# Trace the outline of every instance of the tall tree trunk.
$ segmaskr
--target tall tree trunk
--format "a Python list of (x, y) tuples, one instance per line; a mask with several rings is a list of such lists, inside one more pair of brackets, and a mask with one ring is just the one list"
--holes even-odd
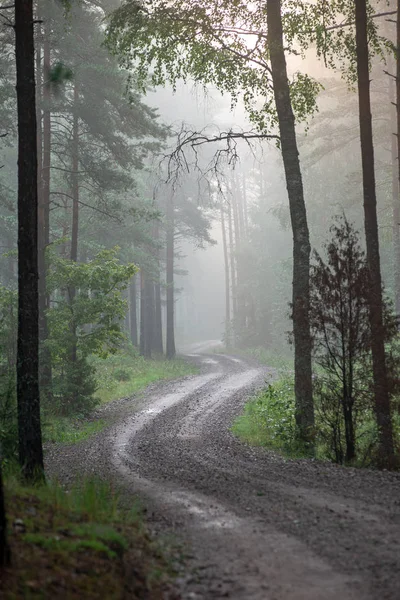
[(224, 258), (225, 280), (225, 345), (229, 348), (231, 344), (231, 326), (230, 303), (230, 289), (229, 266), (229, 262), (226, 231), (225, 224), (224, 210), (222, 200), (220, 206), (221, 224), (223, 247)]
[(49, 402), (51, 398), (52, 375), (50, 350), (45, 346), (49, 335), (46, 311), (49, 307), (50, 301), (46, 285), (47, 266), (46, 261), (46, 249), (49, 243), (50, 186), (51, 129), (49, 76), (50, 70), (50, 53), (49, 30), (48, 26), (45, 22), (43, 33), (43, 69), (42, 86), (43, 92), (42, 96), (43, 104), (43, 132), (40, 121), (38, 128), (43, 146), (43, 150), (38, 157), (40, 182), (39, 187), (39, 219), (38, 223), (39, 271), (39, 331), (40, 359), (39, 370), (41, 395)]
[(19, 460), (25, 477), (30, 480), (43, 476), (43, 457), (40, 416), (39, 375), (38, 278), (38, 196), (37, 173), (37, 139), (35, 85), (35, 62), (32, 0), (15, 0), (15, 9), (16, 89), (17, 93), (18, 136), (18, 329), (17, 352), (17, 387), (19, 450)]
[(2, 477), (1, 460), (0, 461), (0, 569), (5, 566), (9, 564), (11, 556), (10, 555), (10, 551), (7, 539), (7, 525), (6, 512), (4, 498), (3, 481)]
[[(392, 176), (392, 223), (393, 257), (393, 270), (395, 306), (396, 313), (400, 316), (400, 203), (399, 192), (400, 166), (398, 161), (399, 143), (397, 137), (400, 130), (400, 123), (398, 123), (398, 118), (400, 121), (400, 110), (397, 112), (397, 101), (400, 101), (400, 91), (395, 95), (395, 86), (393, 78), (389, 76), (389, 100), (391, 104), (391, 121), (392, 125), (391, 148)], [(397, 61), (398, 68), (400, 68), (400, 61)]]
[(145, 286), (145, 278), (143, 269), (141, 269), (140, 274), (140, 345), (139, 350), (141, 355), (144, 356), (145, 354), (145, 344), (146, 322), (146, 309)]
[[(156, 253), (157, 279), (154, 285), (155, 320), (153, 330), (153, 348), (156, 353), (162, 355), (163, 353), (163, 344), (162, 321), (161, 291), (161, 285), (160, 254), (160, 250), (157, 246)], [(156, 220), (154, 227), (154, 238), (156, 243), (159, 244), (160, 239), (159, 222)]]
[(145, 284), (146, 305), (145, 338), (145, 358), (151, 358), (152, 354), (153, 345), (154, 337), (154, 322), (155, 318), (154, 299), (154, 284), (150, 277), (146, 277)]
[(162, 355), (163, 353), (162, 313), (161, 292), (161, 284), (159, 278), (154, 285), (155, 316), (154, 331), (154, 340), (153, 345), (155, 353)]
[(168, 359), (173, 359), (176, 353), (175, 340), (174, 313), (174, 231), (175, 227), (174, 220), (174, 203), (173, 194), (167, 196), (166, 219), (166, 301), (167, 305), (166, 310), (166, 355)]
[(236, 177), (234, 180), (236, 193), (235, 194), (235, 202), (237, 209), (240, 244), (240, 249), (238, 259), (238, 270), (240, 274), (240, 287), (241, 323), (242, 335), (243, 341), (247, 342), (248, 330), (248, 323), (249, 319), (248, 310), (250, 304), (248, 287), (245, 274), (246, 270), (243, 260), (243, 252), (246, 240), (246, 229), (244, 213), (244, 205), (243, 196), (239, 180)]
[[(395, 102), (396, 114), (396, 135), (392, 135), (392, 158), (394, 152), (397, 162), (397, 185), (393, 184), (393, 215), (394, 241), (395, 281), (395, 303), (397, 315), (400, 315), (400, 199), (399, 195), (400, 187), (400, 0), (398, 0), (397, 5), (396, 43), (397, 50), (396, 61), (396, 98)], [(397, 140), (397, 148), (396, 145), (396, 138)]]
[[(233, 232), (232, 215), (231, 205), (232, 204), (228, 203), (228, 211), (227, 215), (228, 219), (229, 244), (230, 254), (231, 281), (232, 307), (232, 314), (234, 327), (235, 329), (235, 325), (237, 316), (237, 299), (236, 276), (236, 267), (235, 252)], [(235, 342), (236, 335), (234, 330), (232, 339), (233, 345)]]
[(351, 399), (346, 399), (343, 404), (343, 415), (345, 426), (346, 451), (346, 455), (345, 459), (347, 463), (351, 463), (354, 459), (356, 455), (355, 440), (354, 422), (353, 415), (353, 405)]
[(369, 310), (372, 339), (371, 343), (376, 417), (379, 431), (379, 449), (381, 465), (391, 466), (394, 456), (393, 436), (384, 342), (384, 336), (382, 298), (382, 287), (380, 262), (374, 162), (374, 154), (370, 97), (369, 61), (366, 0), (355, 0), (356, 45), (358, 88), (360, 133), (363, 179), (364, 213), (367, 256), (370, 280)]
[(290, 93), (284, 49), (280, 0), (267, 0), (267, 19), (270, 57), (275, 100), (279, 123), (281, 146), (287, 186), (293, 235), (293, 296), (292, 300), (293, 320), (295, 384), (296, 420), (299, 437), (303, 442), (310, 442), (314, 423), (314, 411), (312, 391), (311, 341), (309, 313), (309, 296), (310, 243), (299, 158), (295, 129), (295, 121), (290, 98)]
[(129, 304), (130, 312), (130, 333), (132, 343), (136, 348), (138, 345), (137, 317), (137, 300), (136, 293), (137, 295), (136, 286), (136, 275), (134, 275), (131, 282), (130, 287), (130, 300)]
[(73, 111), (73, 122), (72, 145), (72, 171), (71, 188), (73, 201), (72, 210), (71, 244), (71, 260), (77, 262), (78, 256), (78, 239), (79, 217), (79, 181), (78, 177), (79, 165), (79, 129), (78, 106), (79, 95), (76, 80), (74, 86)]
[(248, 237), (249, 231), (248, 210), (247, 191), (245, 174), (243, 173), (242, 177), (243, 189), (243, 209), (244, 213), (245, 229), (245, 233), (247, 239)]
[[(71, 242), (71, 252), (70, 257), (72, 261), (77, 262), (78, 258), (78, 242), (79, 220), (79, 177), (78, 173), (79, 169), (79, 128), (78, 105), (79, 97), (76, 79), (74, 83), (73, 106), (73, 121), (72, 144), (72, 173), (71, 177), (72, 207)], [(72, 313), (71, 332), (72, 343), (71, 354), (71, 362), (75, 363), (77, 359), (77, 347), (76, 324)], [(75, 286), (71, 286), (69, 290), (69, 299), (72, 307), (76, 294)]]

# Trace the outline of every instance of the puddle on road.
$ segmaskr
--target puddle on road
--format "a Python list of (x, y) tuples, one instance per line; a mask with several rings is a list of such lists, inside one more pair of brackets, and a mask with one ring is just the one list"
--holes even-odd
[(216, 528), (233, 529), (238, 527), (242, 520), (222, 506), (215, 503), (211, 505), (209, 499), (203, 499), (199, 496), (185, 491), (176, 491), (168, 493), (172, 501), (176, 504), (182, 505), (188, 513), (196, 517), (203, 528)]
[(203, 358), (202, 361), (202, 363), (212, 365), (218, 365), (218, 361), (215, 360), (211, 358)]

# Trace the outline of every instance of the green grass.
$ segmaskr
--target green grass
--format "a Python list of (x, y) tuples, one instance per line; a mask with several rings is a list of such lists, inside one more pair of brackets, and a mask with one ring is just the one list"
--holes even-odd
[(295, 438), (295, 416), (294, 385), (293, 376), (285, 375), (260, 392), (245, 405), (243, 414), (236, 418), (232, 427), (233, 433), (251, 445), (264, 447), (276, 450), (287, 456), (300, 456), (305, 454), (303, 449), (299, 448)]
[(127, 510), (122, 507), (118, 494), (108, 483), (93, 479), (78, 482), (68, 492), (53, 482), (35, 488), (22, 486), (17, 476), (8, 474), (5, 483), (5, 494), (8, 522), (15, 525), (7, 527), (12, 559), (11, 565), (3, 571), (0, 583), (0, 597), (9, 600), (20, 598), (61, 598), (78, 599), (130, 597), (134, 600), (150, 597), (159, 600), (163, 597), (163, 587), (171, 572), (170, 565), (159, 548), (149, 538), (140, 513), (137, 509)]
[(78, 443), (100, 432), (107, 426), (107, 422), (103, 419), (99, 419), (94, 421), (90, 421), (77, 418), (50, 416), (44, 418), (43, 427), (43, 434), (44, 442), (55, 442), (71, 444)]
[[(100, 404), (108, 403), (123, 398), (133, 396), (142, 391), (151, 384), (158, 381), (177, 379), (189, 375), (197, 373), (199, 369), (182, 359), (177, 358), (173, 360), (158, 359), (148, 360), (138, 355), (135, 351), (131, 351), (110, 356), (106, 359), (97, 359), (93, 361), (96, 367), (98, 388), (96, 394)], [(93, 419), (87, 416), (74, 415), (68, 416), (59, 416), (46, 411), (43, 416), (43, 437), (45, 442), (74, 444), (85, 440), (103, 430), (109, 423), (103, 418)]]
[(162, 380), (166, 380), (177, 379), (188, 375), (197, 373), (199, 371), (195, 367), (182, 359), (177, 358), (173, 360), (157, 359), (149, 360), (137, 355), (127, 354), (116, 354), (104, 360), (97, 359), (95, 364), (98, 369), (98, 381), (99, 387), (96, 393), (102, 403), (106, 403), (118, 399), (131, 396), (141, 391), (147, 387), (152, 383)]

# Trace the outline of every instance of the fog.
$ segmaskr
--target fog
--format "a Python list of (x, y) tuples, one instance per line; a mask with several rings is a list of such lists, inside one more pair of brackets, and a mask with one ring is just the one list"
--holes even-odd
[[(227, 141), (203, 143), (194, 149), (187, 143), (176, 155), (184, 130), (207, 138), (230, 132), (254, 131), (240, 92), (233, 106), (230, 93), (221, 94), (214, 85), (178, 80), (175, 86), (147, 86), (147, 91), (131, 88), (130, 107), (126, 88), (127, 74), (105, 47), (101, 11), (65, 15), (55, 4), (46, 16), (49, 26), (37, 28), (37, 62), (41, 179), (50, 200), (48, 241), (65, 259), (70, 255), (71, 235), (77, 236), (78, 262), (90, 261), (101, 249), (119, 247), (118, 256), (126, 265), (132, 260), (156, 287), (163, 316), (162, 335), (166, 345), (167, 289), (173, 285), (177, 343), (223, 337), (231, 329), (239, 346), (267, 346), (289, 352), (285, 337), (290, 327), (292, 241), (289, 208), (281, 151), (274, 140), (238, 140), (226, 155)], [(333, 215), (344, 214), (362, 231), (363, 218), (357, 96), (353, 85), (344, 79), (338, 69), (328, 68), (312, 47), (303, 54), (287, 54), (289, 80), (299, 71), (321, 83), (316, 111), (296, 126), (312, 249), (321, 251), (328, 238)], [(375, 56), (372, 68), (372, 101), (382, 268), (387, 292), (394, 298), (393, 199), (393, 90), (382, 61)], [(16, 165), (15, 92), (12, 85), (13, 70), (10, 33), (4, 29), (1, 82), (4, 99), (2, 110), (4, 134), (0, 148), (3, 249), (12, 253), (3, 256), (1, 277), (4, 285), (16, 285), (15, 236)], [(174, 249), (173, 284), (167, 283), (167, 205), (170, 197), (177, 198)], [(140, 275), (135, 276), (135, 290), (125, 294), (129, 305), (125, 321), (128, 333), (135, 326), (140, 339)], [(50, 66), (65, 69), (70, 75), (46, 87), (49, 53)], [(51, 144), (50, 181), (45, 175), (46, 145)], [(229, 279), (230, 322), (227, 324), (226, 275)], [(221, 208), (224, 213), (227, 261), (224, 255)], [(260, 109), (266, 98), (260, 95), (253, 102)], [(50, 132), (44, 129), (50, 111)], [(278, 133), (276, 123), (269, 133)]]

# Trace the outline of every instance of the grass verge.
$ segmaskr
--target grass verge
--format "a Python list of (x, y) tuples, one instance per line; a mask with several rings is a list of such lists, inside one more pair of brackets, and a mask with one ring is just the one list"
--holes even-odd
[(95, 363), (97, 370), (98, 389), (95, 395), (100, 399), (101, 403), (106, 403), (118, 399), (132, 395), (141, 391), (152, 383), (162, 380), (168, 380), (180, 378), (188, 375), (197, 373), (199, 371), (194, 366), (182, 359), (176, 358), (173, 360), (159, 359), (149, 360), (137, 355), (125, 354), (116, 354), (104, 360), (97, 359)]
[(92, 480), (82, 482), (66, 492), (58, 485), (50, 484), (35, 488), (22, 487), (14, 477), (7, 477), (5, 485), (5, 496), (8, 515), (8, 534), (11, 551), (11, 564), (2, 574), (0, 585), (0, 597), (6, 600), (58, 598), (79, 599), (95, 599), (99, 598), (143, 600), (149, 598), (156, 600), (163, 598), (171, 568), (167, 561), (146, 532), (138, 510), (125, 511), (120, 508), (118, 495), (104, 482)]
[(250, 445), (266, 447), (280, 452), (284, 455), (293, 457), (305, 454), (296, 442), (295, 429), (294, 381), (292, 376), (285, 375), (259, 392), (256, 396), (246, 403), (242, 415), (236, 418), (232, 427), (233, 433)]
[[(96, 367), (98, 388), (96, 394), (100, 404), (107, 403), (136, 394), (156, 381), (177, 379), (188, 375), (197, 373), (198, 369), (193, 365), (179, 358), (173, 360), (157, 359), (148, 360), (133, 352), (110, 355), (107, 359), (96, 359), (94, 363)], [(43, 433), (45, 442), (52, 442), (73, 444), (78, 443), (102, 431), (108, 424), (106, 419), (81, 415), (76, 415), (63, 417), (54, 415), (47, 411), (43, 419)]]

